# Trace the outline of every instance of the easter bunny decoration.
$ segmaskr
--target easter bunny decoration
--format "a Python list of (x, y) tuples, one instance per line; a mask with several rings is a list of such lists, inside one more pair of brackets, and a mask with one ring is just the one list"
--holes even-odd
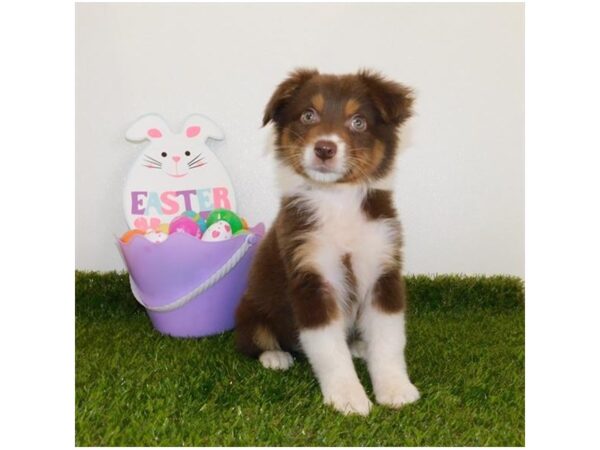
[(192, 210), (200, 213), (218, 208), (236, 209), (233, 187), (230, 179), (224, 167), (207, 144), (208, 139), (223, 140), (224, 134), (220, 127), (208, 117), (198, 114), (191, 115), (185, 120), (183, 130), (179, 133), (173, 133), (161, 116), (154, 114), (148, 114), (139, 118), (126, 132), (126, 139), (132, 142), (150, 141), (140, 152), (129, 173), (124, 192), (124, 205), (127, 222), (132, 229), (141, 221), (168, 223), (175, 217), (187, 210)]

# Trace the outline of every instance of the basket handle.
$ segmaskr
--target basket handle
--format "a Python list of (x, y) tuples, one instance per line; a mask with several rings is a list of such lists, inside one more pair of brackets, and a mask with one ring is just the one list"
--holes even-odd
[(253, 234), (249, 234), (240, 247), (219, 269), (199, 286), (188, 293), (168, 304), (159, 306), (151, 306), (146, 304), (141, 298), (140, 291), (138, 287), (131, 276), (129, 276), (132, 293), (136, 300), (145, 308), (150, 311), (157, 312), (168, 312), (181, 307), (188, 303), (190, 300), (204, 292), (230, 272), (239, 262), (256, 242), (258, 238)]

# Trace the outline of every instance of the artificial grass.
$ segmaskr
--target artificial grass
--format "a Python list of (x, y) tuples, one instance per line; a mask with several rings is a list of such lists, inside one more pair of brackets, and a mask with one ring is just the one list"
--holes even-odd
[[(81, 446), (475, 446), (524, 446), (524, 297), (522, 280), (511, 277), (415, 276), (406, 278), (409, 296), (407, 361), (412, 380), (420, 390), (422, 398), (416, 403), (395, 411), (376, 404), (368, 417), (344, 416), (323, 405), (318, 385), (306, 360), (299, 360), (286, 373), (270, 371), (233, 351), (232, 333), (196, 340), (177, 339), (163, 336), (153, 330), (143, 310), (131, 296), (126, 275), (121, 273), (76, 272), (76, 445)], [(355, 360), (359, 375), (372, 399), (372, 390), (364, 362)]]

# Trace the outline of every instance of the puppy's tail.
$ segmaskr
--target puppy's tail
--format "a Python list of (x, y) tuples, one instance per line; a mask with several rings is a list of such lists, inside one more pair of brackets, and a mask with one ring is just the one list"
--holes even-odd
[(253, 314), (246, 308), (248, 304), (243, 298), (236, 315), (235, 343), (238, 351), (250, 357), (256, 358), (265, 351), (277, 350), (281, 349), (280, 345), (274, 332), (266, 324)]

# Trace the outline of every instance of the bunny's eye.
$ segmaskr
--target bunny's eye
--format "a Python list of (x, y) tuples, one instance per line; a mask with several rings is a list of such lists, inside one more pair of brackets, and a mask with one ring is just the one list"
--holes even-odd
[(161, 155), (162, 157), (166, 157), (167, 155), (167, 153), (166, 152), (162, 152)]
[(190, 151), (186, 151), (185, 154), (186, 156), (190, 156), (191, 152), (190, 154)]

